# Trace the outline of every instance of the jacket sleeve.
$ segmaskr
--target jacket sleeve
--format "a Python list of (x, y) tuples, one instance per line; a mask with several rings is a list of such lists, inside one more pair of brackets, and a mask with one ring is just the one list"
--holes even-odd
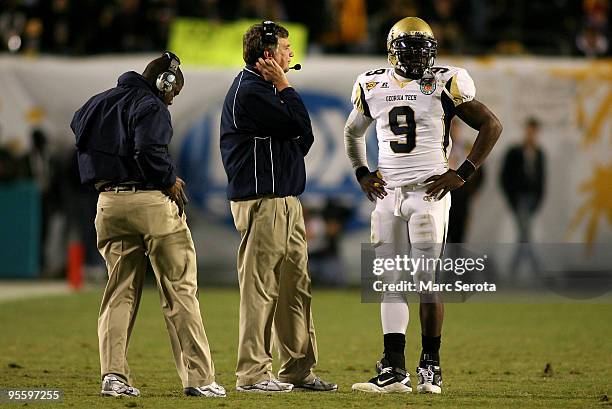
[(152, 104), (135, 114), (134, 125), (134, 138), (135, 158), (143, 178), (146, 182), (162, 188), (167, 188), (171, 186), (175, 183), (176, 179), (175, 169), (168, 151), (168, 145), (172, 137), (172, 129), (169, 112), (156, 104)]
[(299, 94), (291, 86), (275, 94), (272, 88), (258, 84), (254, 84), (252, 88), (245, 95), (244, 106), (249, 115), (253, 120), (257, 128), (263, 135), (295, 141), (300, 148), (304, 156), (307, 154), (314, 140), (309, 114)]

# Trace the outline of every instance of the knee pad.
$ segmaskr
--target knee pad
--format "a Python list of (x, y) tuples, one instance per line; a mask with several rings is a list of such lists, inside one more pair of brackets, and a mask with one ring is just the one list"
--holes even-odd
[(436, 224), (434, 217), (428, 213), (418, 213), (412, 215), (409, 221), (409, 230), (410, 242), (413, 248), (423, 250), (427, 250), (432, 248), (437, 241), (438, 243)]
[[(418, 286), (422, 283), (435, 282), (435, 279), (438, 260), (441, 254), (442, 246), (442, 238), (437, 236), (437, 228), (436, 221), (433, 215), (429, 213), (417, 213), (412, 215), (409, 222), (409, 230), (411, 246), (411, 258), (422, 263), (414, 273), (413, 278), (413, 282)], [(429, 291), (417, 291), (422, 294)]]
[(374, 211), (373, 211), (371, 215), (371, 237), (370, 235), (371, 244), (375, 247), (380, 246), (378, 245), (382, 244), (381, 238), (379, 233), (380, 229), (380, 217), (378, 212)]
[(371, 215), (371, 244), (375, 247), (385, 244), (394, 243), (394, 216), (389, 213), (374, 210)]

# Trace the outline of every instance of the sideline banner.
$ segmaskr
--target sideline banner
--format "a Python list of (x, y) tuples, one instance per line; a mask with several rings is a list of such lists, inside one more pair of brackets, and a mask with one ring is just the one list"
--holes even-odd
[[(250, 26), (262, 22), (258, 20), (241, 20), (223, 23), (201, 19), (181, 17), (173, 20), (170, 32), (169, 48), (180, 56), (182, 64), (193, 65), (222, 66), (240, 67), (243, 63), (242, 54), (235, 51), (242, 49), (243, 35)], [(278, 22), (290, 32), (289, 39), (295, 56), (304, 56), (307, 44), (307, 31), (304, 25), (293, 23)], [(292, 63), (300, 62), (296, 58)]]

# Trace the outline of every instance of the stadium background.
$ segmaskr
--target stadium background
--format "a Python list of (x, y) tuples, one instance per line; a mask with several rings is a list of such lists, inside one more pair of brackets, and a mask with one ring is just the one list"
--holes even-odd
[[(504, 123), (504, 134), (485, 165), (484, 183), (472, 199), (465, 242), (513, 243), (517, 236), (512, 215), (500, 187), (501, 164), (508, 149), (522, 140), (524, 120), (533, 116), (542, 123), (538, 139), (546, 159), (545, 199), (533, 222), (534, 242), (610, 243), (610, 215), (611, 73), (607, 1), (535, 1), (501, 2), (443, 0), (433, 1), (366, 1), (362, 0), (301, 2), (277, 1), (131, 1), (2, 1), (0, 32), (5, 53), (0, 56), (0, 71), (4, 90), (0, 98), (0, 193), (3, 215), (8, 215), (0, 232), (1, 277), (63, 277), (71, 249), (84, 249), (85, 275), (96, 280), (105, 277), (101, 260), (95, 249), (95, 234), (92, 225), (96, 194), (79, 186), (75, 175), (73, 136), (68, 125), (74, 110), (93, 94), (113, 86), (118, 75), (127, 70), (141, 71), (148, 61), (168, 45), (183, 58), (187, 86), (171, 109), (176, 133), (170, 147), (191, 198), (188, 214), (199, 256), (200, 274), (210, 283), (235, 283), (234, 254), (238, 237), (233, 228), (224, 190), (226, 181), (218, 151), (218, 126), (221, 103), (227, 88), (241, 66), (240, 37), (249, 23), (265, 17), (289, 22), (296, 51), (294, 61), (303, 63), (303, 71), (290, 73), (290, 81), (300, 90), (310, 111), (317, 141), (307, 159), (308, 185), (304, 197), (312, 258), (323, 273), (314, 280), (329, 284), (359, 284), (359, 243), (368, 241), (370, 204), (361, 195), (343, 150), (342, 127), (350, 108), (350, 91), (358, 73), (385, 65), (385, 34), (392, 23), (406, 15), (420, 15), (431, 23), (439, 42), (438, 64), (462, 65), (473, 75), (477, 88), (477, 98), (492, 108)], [(456, 119), (451, 132), (455, 144), (453, 156), (461, 157), (476, 134)], [(368, 139), (370, 162), (375, 164), (376, 144), (372, 129)]]
[[(126, 70), (139, 70), (168, 46), (182, 56), (187, 85), (171, 109), (175, 130), (171, 149), (192, 200), (187, 212), (198, 254), (202, 311), (220, 382), (231, 389), (227, 402), (208, 402), (211, 406), (414, 407), (435, 404), (438, 408), (462, 407), (602, 407), (609, 404), (612, 380), (611, 303), (604, 301), (581, 303), (565, 298), (529, 298), (508, 303), (447, 304), (443, 346), (445, 393), (440, 397), (402, 396), (375, 397), (350, 394), (350, 384), (371, 377), (373, 364), (380, 353), (379, 306), (361, 303), (358, 289), (323, 289), (318, 285), (353, 286), (359, 282), (360, 243), (369, 241), (368, 219), (371, 208), (358, 189), (343, 150), (342, 128), (350, 107), (350, 91), (358, 73), (386, 65), (385, 38), (390, 25), (406, 15), (418, 15), (431, 23), (440, 44), (439, 64), (455, 64), (467, 68), (475, 80), (478, 98), (499, 115), (505, 128), (501, 138), (485, 165), (484, 182), (473, 198), (465, 238), (468, 243), (495, 246), (513, 245), (517, 239), (515, 224), (500, 185), (500, 171), (506, 151), (523, 139), (525, 119), (536, 116), (542, 124), (538, 140), (547, 158), (545, 198), (533, 222), (534, 243), (574, 243), (574, 250), (598, 248), (610, 254), (612, 211), (612, 125), (609, 0), (379, 0), (315, 0), (306, 2), (271, 0), (0, 0), (0, 252), (0, 389), (46, 387), (63, 389), (65, 402), (53, 407), (200, 407), (202, 402), (182, 398), (153, 285), (146, 288), (130, 349), (130, 365), (144, 397), (134, 402), (100, 400), (95, 322), (106, 272), (95, 249), (94, 217), (97, 194), (78, 185), (73, 140), (68, 124), (73, 112), (92, 94), (115, 85), (117, 76)], [(219, 105), (240, 64), (240, 36), (249, 22), (266, 18), (289, 23), (301, 72), (290, 72), (290, 80), (303, 96), (311, 112), (316, 142), (307, 160), (308, 186), (302, 199), (307, 211), (311, 265), (317, 272), (313, 306), (320, 352), (319, 374), (341, 385), (336, 395), (243, 396), (232, 391), (237, 340), (238, 296), (235, 284), (235, 251), (238, 240), (224, 195), (225, 178), (218, 153)], [(457, 158), (463, 155), (476, 134), (456, 119), (451, 130)], [(415, 312), (408, 331), (407, 359), (413, 366), (421, 349)], [(66, 283), (67, 273), (83, 271), (87, 285), (76, 293)], [(371, 163), (375, 163), (376, 143), (371, 131), (367, 143)], [(512, 272), (529, 282), (528, 271)], [(575, 260), (560, 260), (570, 268)], [(609, 278), (609, 264), (602, 269)]]

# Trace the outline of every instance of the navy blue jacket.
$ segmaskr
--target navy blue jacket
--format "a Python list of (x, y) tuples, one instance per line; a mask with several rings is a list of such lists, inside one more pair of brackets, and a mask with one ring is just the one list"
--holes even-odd
[(104, 180), (119, 183), (129, 181), (137, 181), (153, 187), (164, 188), (172, 186), (176, 179), (175, 170), (167, 149), (173, 134), (169, 110), (158, 95), (157, 89), (137, 72), (127, 72), (120, 76), (116, 87), (92, 97), (75, 113), (71, 123), (71, 127), (76, 137), (76, 142), (81, 183), (88, 184)]
[(223, 163), (228, 179), (227, 195), (230, 200), (235, 200), (270, 195), (282, 197), (300, 195), (304, 190), (306, 177), (304, 159), (314, 140), (309, 115), (298, 93), (290, 87), (278, 92), (272, 84), (264, 80), (253, 67), (247, 66), (235, 79), (226, 96), (222, 112), (220, 146)]

